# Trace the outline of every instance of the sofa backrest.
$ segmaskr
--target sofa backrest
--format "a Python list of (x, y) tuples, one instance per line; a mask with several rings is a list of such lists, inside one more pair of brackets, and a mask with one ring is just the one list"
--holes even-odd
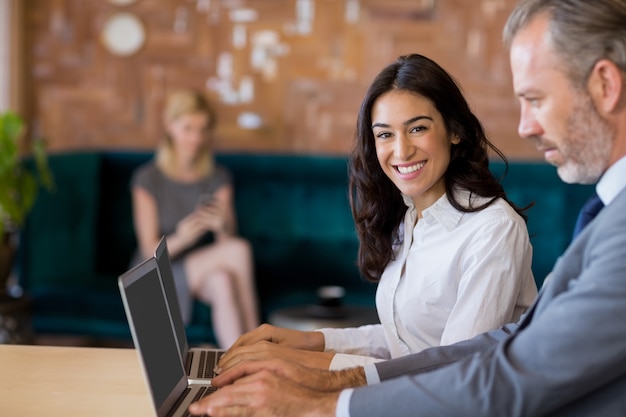
[[(297, 290), (312, 290), (321, 285), (343, 285), (372, 298), (375, 287), (361, 279), (355, 264), (358, 245), (347, 198), (347, 167), (345, 157), (235, 154), (219, 154), (216, 160), (232, 172), (236, 189), (236, 205), (240, 234), (251, 242), (255, 255), (259, 291), (262, 298)], [(93, 151), (50, 155), (50, 162), (58, 188), (52, 193), (41, 191), (22, 235), (20, 280), (25, 287), (66, 286), (71, 287), (94, 286), (114, 288), (116, 277), (127, 269), (137, 244), (132, 221), (132, 205), (130, 191), (130, 179), (135, 169), (152, 158), (153, 153), (148, 151)]]
[(98, 207), (96, 233), (93, 238), (96, 240), (95, 273), (106, 276), (111, 275), (116, 276), (128, 269), (132, 257), (137, 247), (132, 215), (132, 202), (130, 188), (130, 180), (135, 169), (152, 158), (154, 153), (146, 151), (110, 151), (100, 153), (100, 174), (98, 184), (100, 196), (100, 203)]
[[(322, 285), (343, 285), (355, 292), (372, 296), (376, 287), (361, 279), (356, 266), (357, 240), (348, 202), (347, 161), (344, 156), (276, 155), (223, 153), (217, 156), (217, 162), (229, 168), (234, 177), (240, 234), (251, 242), (255, 255), (259, 290), (262, 298), (298, 290), (311, 291)], [(20, 280), (26, 288), (34, 286), (115, 287), (115, 278), (126, 269), (136, 245), (132, 221), (132, 209), (129, 184), (133, 170), (153, 156), (151, 151), (97, 152), (99, 151), (52, 154), (49, 161), (57, 186), (54, 192), (41, 191), (23, 232), (20, 248)], [(592, 186), (566, 185), (557, 177), (555, 168), (543, 163), (512, 162), (502, 182), (509, 196), (517, 205), (536, 204), (528, 212), (528, 227), (534, 249), (533, 266), (535, 278), (540, 286), (558, 257), (568, 245), (578, 209), (591, 192)], [(494, 161), (491, 169), (500, 176), (505, 165)]]
[(100, 170), (100, 156), (95, 153), (88, 153), (51, 154), (48, 162), (54, 176), (55, 188), (52, 192), (41, 190), (38, 194), (34, 207), (28, 217), (20, 238), (18, 265), (21, 284), (27, 288), (34, 286), (40, 287), (65, 285), (78, 286), (90, 286), (91, 282), (79, 278), (92, 276), (95, 261), (96, 245), (95, 236), (100, 195), (98, 185)]
[(218, 157), (218, 162), (228, 167), (233, 174), (236, 190), (236, 203), (240, 234), (252, 243), (256, 260), (258, 290), (262, 299), (267, 299), (277, 292), (307, 291), (314, 294), (316, 288), (323, 285), (341, 285), (348, 288), (348, 293), (364, 294), (371, 302), (376, 287), (362, 279), (356, 266), (358, 243), (348, 200), (348, 178), (346, 157), (332, 156), (317, 156), (225, 154)]

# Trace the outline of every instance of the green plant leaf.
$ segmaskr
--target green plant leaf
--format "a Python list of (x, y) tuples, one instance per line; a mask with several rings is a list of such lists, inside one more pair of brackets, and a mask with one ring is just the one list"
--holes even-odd
[(0, 174), (13, 170), (18, 163), (17, 158), (19, 151), (19, 141), (23, 127), (23, 123), (18, 116), (10, 112), (0, 114)]
[(48, 165), (44, 141), (40, 139), (34, 140), (32, 146), (34, 165), (25, 164), (20, 153), (20, 143), (24, 126), (22, 119), (17, 115), (11, 112), (0, 113), (0, 237), (9, 227), (16, 228), (22, 227), (35, 201), (39, 184), (52, 191), (54, 185), (54, 181)]

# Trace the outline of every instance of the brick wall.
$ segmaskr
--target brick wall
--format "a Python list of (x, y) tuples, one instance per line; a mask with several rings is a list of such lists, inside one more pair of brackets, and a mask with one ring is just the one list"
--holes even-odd
[[(169, 90), (183, 85), (202, 89), (218, 102), (219, 122), (217, 147), (224, 150), (341, 154), (349, 152), (359, 104), (369, 82), (381, 68), (401, 54), (416, 52), (429, 56), (446, 68), (460, 83), (473, 108), (483, 122), (492, 140), (512, 159), (540, 159), (534, 148), (517, 137), (518, 107), (512, 91), (507, 53), (501, 45), (501, 29), (515, 0), (137, 0), (126, 6), (112, 0), (25, 0), (27, 114), (35, 133), (46, 138), (52, 150), (83, 148), (153, 148), (161, 134), (160, 114), (163, 97)], [(117, 56), (106, 50), (100, 38), (109, 18), (117, 13), (130, 13), (139, 19), (145, 31), (145, 44), (133, 55)]]

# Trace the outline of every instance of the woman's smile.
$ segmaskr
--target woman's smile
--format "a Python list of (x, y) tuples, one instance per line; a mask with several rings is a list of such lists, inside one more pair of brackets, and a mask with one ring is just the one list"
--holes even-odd
[(415, 173), (419, 171), (423, 168), (427, 161), (422, 161), (412, 164), (407, 164), (399, 165), (395, 166), (395, 168), (398, 172), (398, 173), (402, 175), (406, 175)]

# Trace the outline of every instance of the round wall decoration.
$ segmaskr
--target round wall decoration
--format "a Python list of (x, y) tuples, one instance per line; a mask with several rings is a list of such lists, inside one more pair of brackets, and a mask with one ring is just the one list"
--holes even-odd
[(112, 15), (105, 21), (102, 29), (101, 36), (102, 43), (112, 54), (120, 56), (128, 56), (134, 54), (142, 47), (145, 42), (146, 35), (143, 23), (133, 14), (126, 12), (120, 12)]

